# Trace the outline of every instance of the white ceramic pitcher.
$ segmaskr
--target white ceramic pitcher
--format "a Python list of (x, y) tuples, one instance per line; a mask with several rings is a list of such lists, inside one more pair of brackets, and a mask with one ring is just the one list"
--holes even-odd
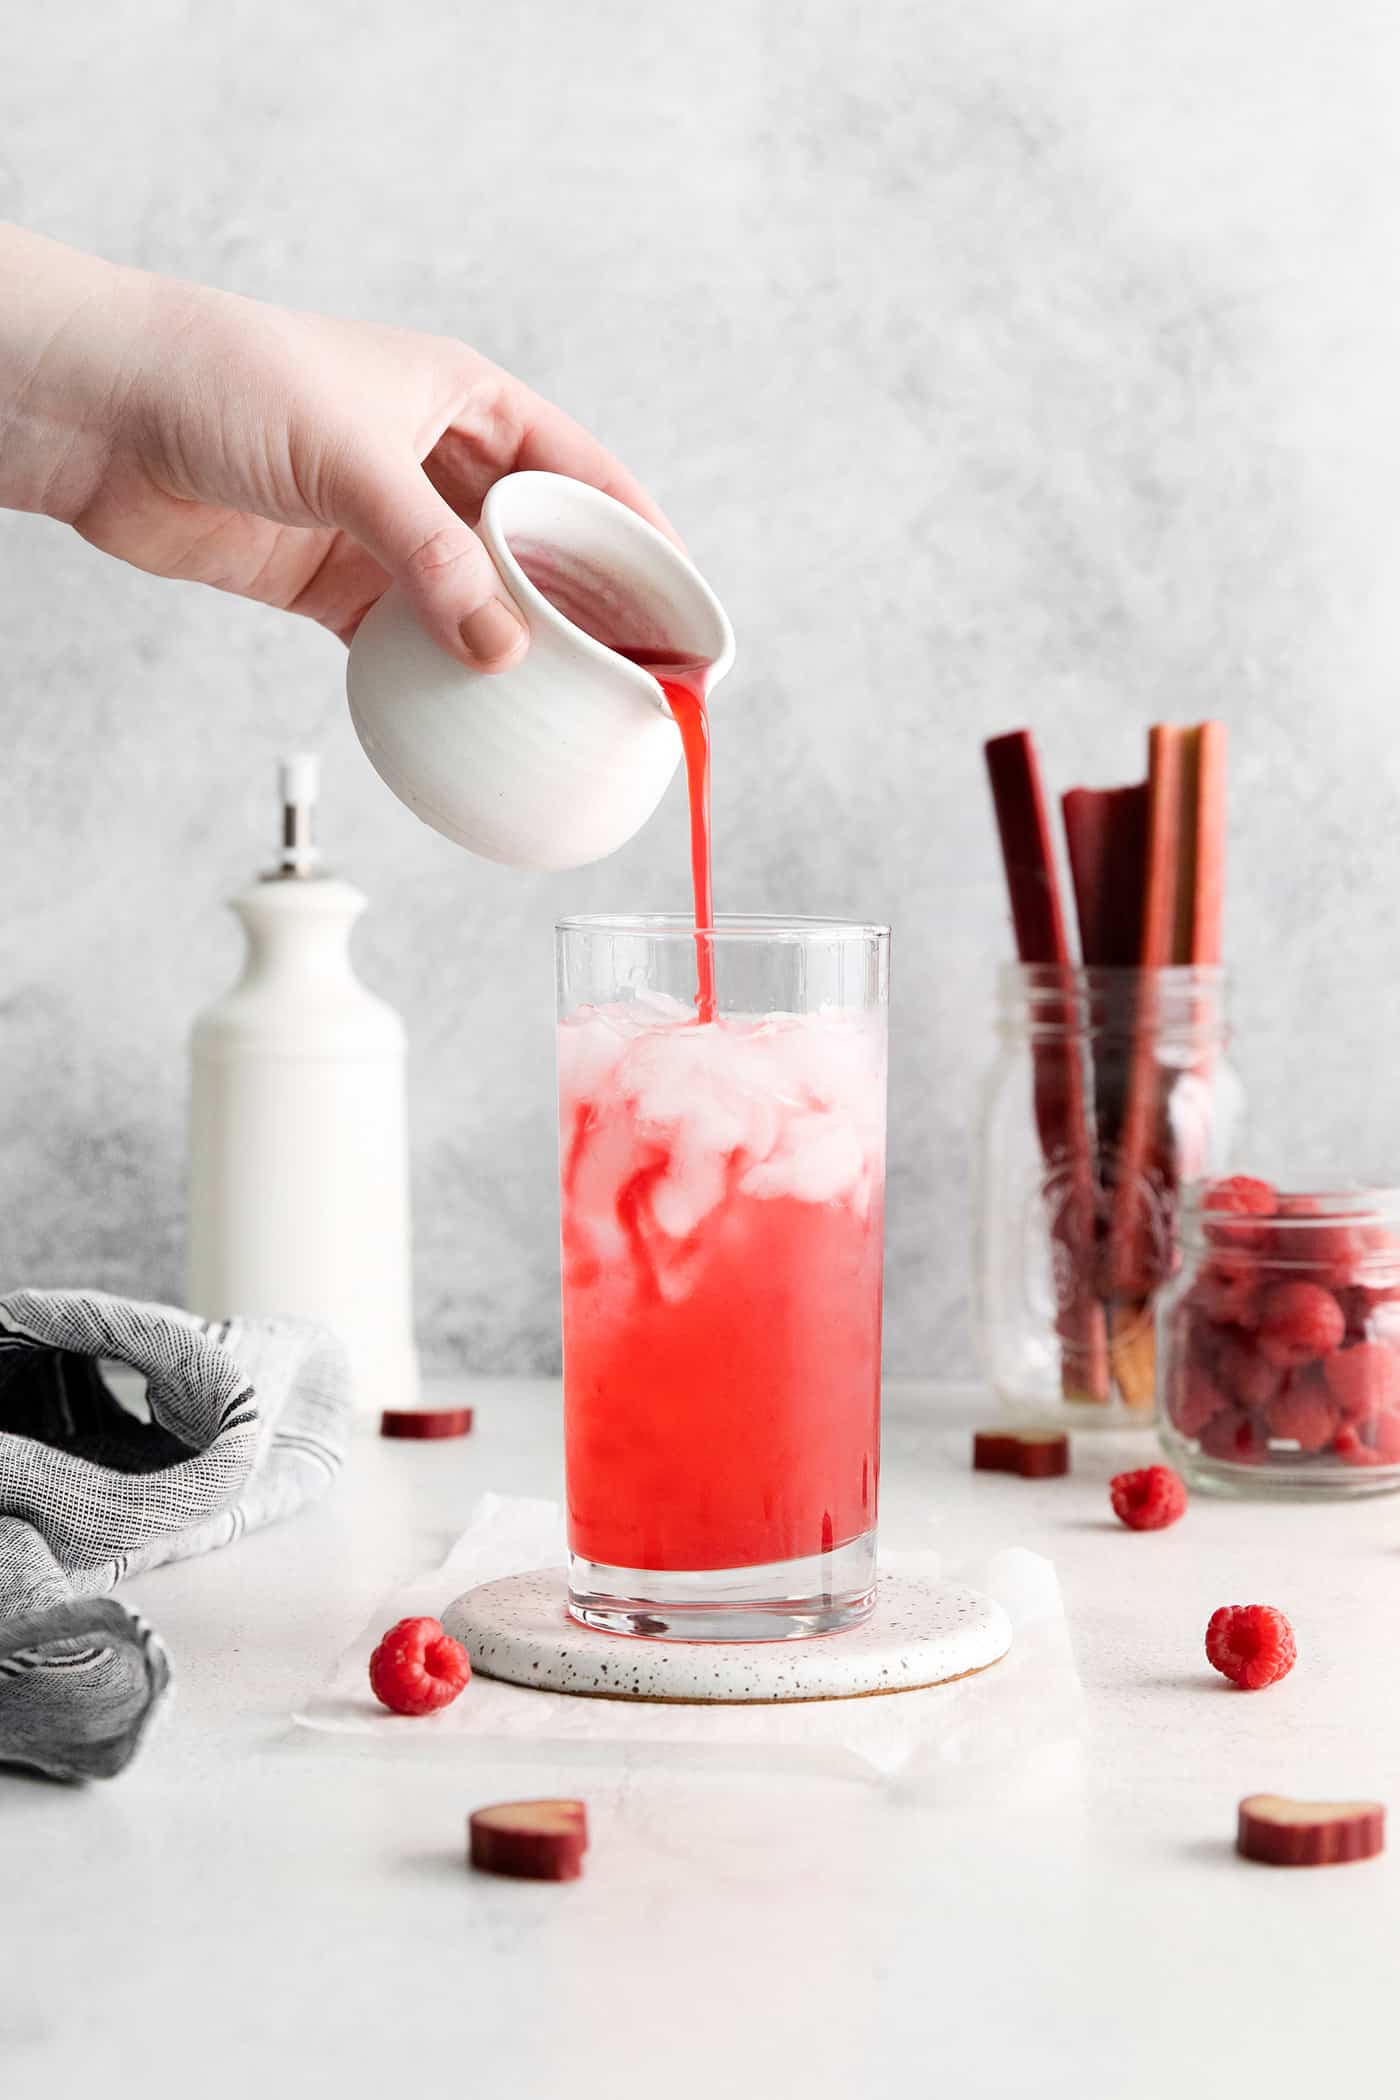
[(366, 617), (351, 647), (346, 683), (354, 725), (371, 763), (398, 797), (435, 829), (479, 855), (511, 866), (566, 869), (600, 859), (629, 841), (654, 811), (681, 758), (679, 735), (656, 679), (605, 644), (660, 651), (708, 664), (710, 690), (733, 661), (733, 636), (723, 609), (694, 567), (663, 535), (629, 509), (584, 483), (534, 470), (504, 477), (487, 495), (477, 530), (532, 638), (527, 656), (509, 670), (486, 675), (454, 662), (429, 638), (395, 588)]

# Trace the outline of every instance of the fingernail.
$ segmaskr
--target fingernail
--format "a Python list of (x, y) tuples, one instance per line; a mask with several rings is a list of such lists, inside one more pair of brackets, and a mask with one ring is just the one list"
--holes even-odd
[(465, 647), (480, 666), (487, 669), (501, 667), (519, 653), (526, 639), (526, 631), (518, 616), (500, 599), (492, 597), (460, 621), (459, 631)]

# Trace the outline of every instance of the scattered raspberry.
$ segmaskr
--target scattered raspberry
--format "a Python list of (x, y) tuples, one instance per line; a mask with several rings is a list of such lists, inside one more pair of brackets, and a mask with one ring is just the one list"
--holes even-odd
[(1345, 1319), (1335, 1295), (1316, 1284), (1302, 1280), (1274, 1284), (1262, 1302), (1258, 1347), (1273, 1362), (1285, 1368), (1295, 1368), (1327, 1354), (1339, 1346), (1345, 1335)]
[(1217, 1356), (1216, 1371), (1218, 1382), (1234, 1401), (1246, 1408), (1266, 1408), (1279, 1395), (1285, 1376), (1283, 1370), (1262, 1353), (1254, 1340), (1235, 1335), (1223, 1341)]
[(1203, 1452), (1216, 1459), (1241, 1464), (1261, 1463), (1267, 1456), (1267, 1436), (1255, 1417), (1238, 1408), (1228, 1407), (1208, 1422), (1200, 1434), (1200, 1445)]
[(1329, 1355), (1323, 1369), (1327, 1385), (1342, 1414), (1353, 1420), (1400, 1404), (1400, 1353), (1386, 1343), (1362, 1340)]
[(451, 1703), (467, 1685), (472, 1671), (466, 1649), (445, 1633), (440, 1622), (431, 1616), (402, 1619), (385, 1634), (370, 1659), (369, 1678), (373, 1691), (382, 1704), (398, 1714), (420, 1716), (436, 1711)]
[(1162, 1529), (1177, 1521), (1186, 1511), (1187, 1491), (1181, 1478), (1168, 1466), (1155, 1465), (1150, 1467), (1117, 1475), (1110, 1481), (1110, 1499), (1115, 1514), (1128, 1529), (1141, 1531)]
[(1291, 1380), (1289, 1386), (1268, 1405), (1266, 1416), (1270, 1435), (1279, 1439), (1296, 1442), (1303, 1452), (1317, 1452), (1329, 1444), (1338, 1425), (1339, 1412), (1319, 1367), (1312, 1367)]
[(1207, 1371), (1195, 1365), (1185, 1365), (1179, 1373), (1169, 1407), (1171, 1418), (1177, 1429), (1186, 1437), (1198, 1437), (1207, 1424), (1228, 1405), (1225, 1396)]
[(1250, 1690), (1264, 1688), (1288, 1674), (1297, 1658), (1293, 1631), (1286, 1617), (1274, 1607), (1263, 1605), (1223, 1606), (1214, 1612), (1208, 1624), (1204, 1646), (1211, 1665), (1239, 1687)]

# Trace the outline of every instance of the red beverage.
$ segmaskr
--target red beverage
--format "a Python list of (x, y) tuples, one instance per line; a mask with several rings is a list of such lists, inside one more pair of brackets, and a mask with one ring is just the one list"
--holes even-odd
[[(589, 921), (561, 932), (567, 990), (559, 1037), (565, 1407), (571, 1607), (577, 1616), (620, 1630), (724, 1638), (832, 1631), (865, 1615), (873, 1598), (879, 1431), (885, 1068), (884, 936), (873, 928), (714, 925), (711, 891), (706, 667), (654, 649), (618, 650), (657, 676), (681, 735), (689, 787), (694, 920), (600, 931)], [(691, 1006), (677, 947), (694, 939), (696, 996)]]
[(613, 1006), (566, 1019), (560, 1030), (566, 1458), (571, 1550), (588, 1561), (626, 1570), (707, 1570), (796, 1560), (841, 1548), (874, 1528), (877, 1491), (882, 1244), (884, 1044), (881, 1016), (784, 1015), (746, 1023), (706, 1022)]

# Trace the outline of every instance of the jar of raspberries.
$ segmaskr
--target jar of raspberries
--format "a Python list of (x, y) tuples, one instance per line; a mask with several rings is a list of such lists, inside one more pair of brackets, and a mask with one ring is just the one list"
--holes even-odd
[(1400, 1487), (1400, 1190), (1288, 1192), (1257, 1178), (1239, 1175), (1204, 1186), (1184, 1206), (1181, 1229), (1183, 1267), (1159, 1309), (1159, 1385), (1161, 1437), (1178, 1468), (1197, 1486), (1227, 1492), (1281, 1496), (1341, 1496)]

